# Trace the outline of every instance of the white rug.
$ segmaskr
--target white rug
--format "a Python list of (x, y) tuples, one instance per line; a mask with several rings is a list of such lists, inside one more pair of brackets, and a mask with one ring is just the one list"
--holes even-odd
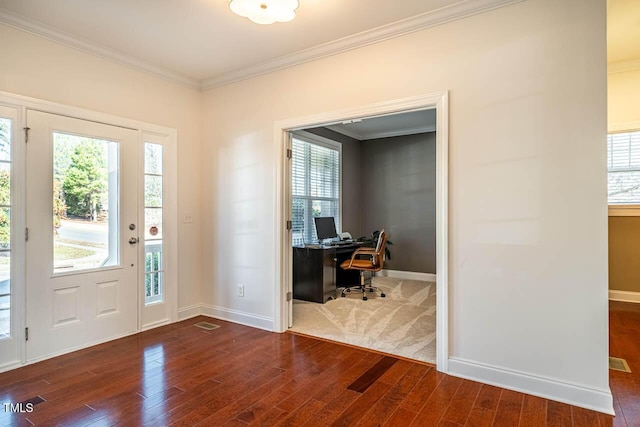
[(324, 304), (293, 300), (293, 324), (292, 331), (367, 348), (435, 364), (436, 353), (435, 342), (436, 284), (432, 282), (375, 277), (373, 284), (383, 290), (387, 298), (382, 298), (376, 293), (367, 293), (369, 300), (363, 301), (361, 292), (347, 293), (345, 298), (339, 297)]

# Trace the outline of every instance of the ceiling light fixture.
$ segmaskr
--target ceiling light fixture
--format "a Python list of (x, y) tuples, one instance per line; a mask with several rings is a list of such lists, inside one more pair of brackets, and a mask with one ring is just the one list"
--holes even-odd
[(287, 22), (295, 19), (295, 11), (299, 5), (298, 0), (230, 0), (229, 7), (234, 13), (247, 18), (256, 23), (261, 24), (271, 24), (275, 22)]

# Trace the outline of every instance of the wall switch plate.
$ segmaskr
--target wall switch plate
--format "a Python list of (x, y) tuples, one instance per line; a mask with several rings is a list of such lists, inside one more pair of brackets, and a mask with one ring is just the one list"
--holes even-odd
[(237, 287), (237, 295), (240, 297), (244, 297), (244, 285), (240, 284), (238, 284)]

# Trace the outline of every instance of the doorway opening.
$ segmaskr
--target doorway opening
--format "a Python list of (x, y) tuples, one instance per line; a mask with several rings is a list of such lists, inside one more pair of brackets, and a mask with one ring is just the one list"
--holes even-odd
[[(419, 279), (434, 279), (432, 294), (435, 289), (435, 327), (432, 333), (436, 338), (435, 349), (429, 362), (435, 362), (438, 370), (446, 372), (447, 348), (447, 309), (448, 305), (447, 276), (447, 178), (448, 148), (447, 122), (448, 112), (446, 91), (436, 94), (404, 99), (347, 110), (338, 111), (317, 116), (276, 123), (276, 139), (284, 159), (291, 148), (291, 134), (294, 140), (301, 135), (320, 139), (349, 133), (348, 127), (354, 123), (364, 127), (389, 126), (389, 120), (407, 120), (415, 123), (416, 117), (432, 115), (434, 119), (431, 124), (424, 121), (413, 127), (422, 129), (411, 131), (408, 124), (404, 125), (405, 135), (428, 135), (432, 138), (434, 171), (431, 185), (433, 209), (433, 266), (423, 267), (429, 263), (425, 256), (418, 256), (413, 267), (399, 267), (410, 258), (406, 254), (412, 253), (407, 242), (416, 240), (403, 238), (404, 227), (396, 227), (398, 242), (397, 247), (391, 246), (391, 251), (397, 249), (389, 262), (392, 267), (394, 259), (399, 270), (388, 269), (374, 278), (375, 285), (384, 288), (387, 295), (402, 295), (402, 289), (393, 290), (394, 286), (404, 284), (407, 291), (410, 282), (422, 288), (422, 295), (417, 297), (425, 302), (430, 291), (424, 289), (426, 283)], [(278, 296), (276, 317), (279, 321), (278, 329), (283, 331), (295, 324), (295, 312), (304, 312), (304, 302), (293, 301), (293, 248), (295, 231), (293, 225), (296, 219), (293, 209), (293, 193), (289, 164), (290, 160), (283, 160), (278, 171), (282, 184), (282, 193), (278, 195), (279, 218), (290, 222), (291, 228), (283, 227), (278, 244), (281, 255), (281, 260), (277, 283), (283, 283)], [(338, 217), (339, 232), (350, 232), (353, 238), (365, 237), (379, 227), (385, 227), (391, 242), (394, 238), (392, 220), (373, 216), (359, 223), (353, 219), (362, 206), (373, 212), (380, 203), (368, 198), (357, 206), (344, 196), (348, 193), (350, 168), (344, 155), (346, 146), (342, 144), (343, 162), (340, 188), (344, 193), (338, 214), (331, 212)], [(371, 309), (376, 301), (362, 301), (358, 296), (345, 298), (347, 306), (357, 299), (366, 310)], [(360, 173), (360, 179), (375, 180), (375, 167), (371, 167), (364, 173)], [(384, 129), (377, 129), (377, 135), (400, 137), (402, 132), (390, 130), (386, 135), (382, 133)], [(378, 303), (387, 310), (392, 308), (391, 298), (385, 301), (378, 295)], [(430, 272), (413, 271), (413, 275), (401, 275), (400, 268), (406, 271), (430, 268)], [(389, 184), (391, 192), (393, 186), (405, 188), (411, 183), (399, 184), (395, 181)], [(418, 320), (414, 318), (403, 323), (407, 329)], [(421, 346), (420, 337), (414, 337), (413, 346)], [(424, 213), (416, 210), (412, 214), (421, 217)], [(392, 353), (391, 349), (377, 348), (381, 351)], [(426, 183), (420, 182), (417, 186), (424, 189)], [(352, 318), (356, 318), (355, 313), (346, 313)], [(307, 229), (301, 235), (310, 235)], [(425, 238), (423, 243), (428, 243), (429, 238)], [(329, 301), (337, 306), (338, 301)], [(386, 157), (383, 152), (378, 158)], [(411, 214), (410, 209), (403, 209)], [(412, 143), (408, 143), (410, 151)]]

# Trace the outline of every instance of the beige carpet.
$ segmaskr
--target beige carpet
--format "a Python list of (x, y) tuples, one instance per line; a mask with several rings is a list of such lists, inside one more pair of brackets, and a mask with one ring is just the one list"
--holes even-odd
[(435, 342), (436, 284), (432, 282), (376, 277), (373, 283), (384, 291), (386, 298), (379, 297), (377, 293), (367, 293), (369, 300), (363, 301), (361, 292), (348, 293), (345, 298), (339, 297), (324, 304), (293, 300), (293, 324), (292, 331), (368, 348), (405, 357), (435, 364), (436, 351)]

